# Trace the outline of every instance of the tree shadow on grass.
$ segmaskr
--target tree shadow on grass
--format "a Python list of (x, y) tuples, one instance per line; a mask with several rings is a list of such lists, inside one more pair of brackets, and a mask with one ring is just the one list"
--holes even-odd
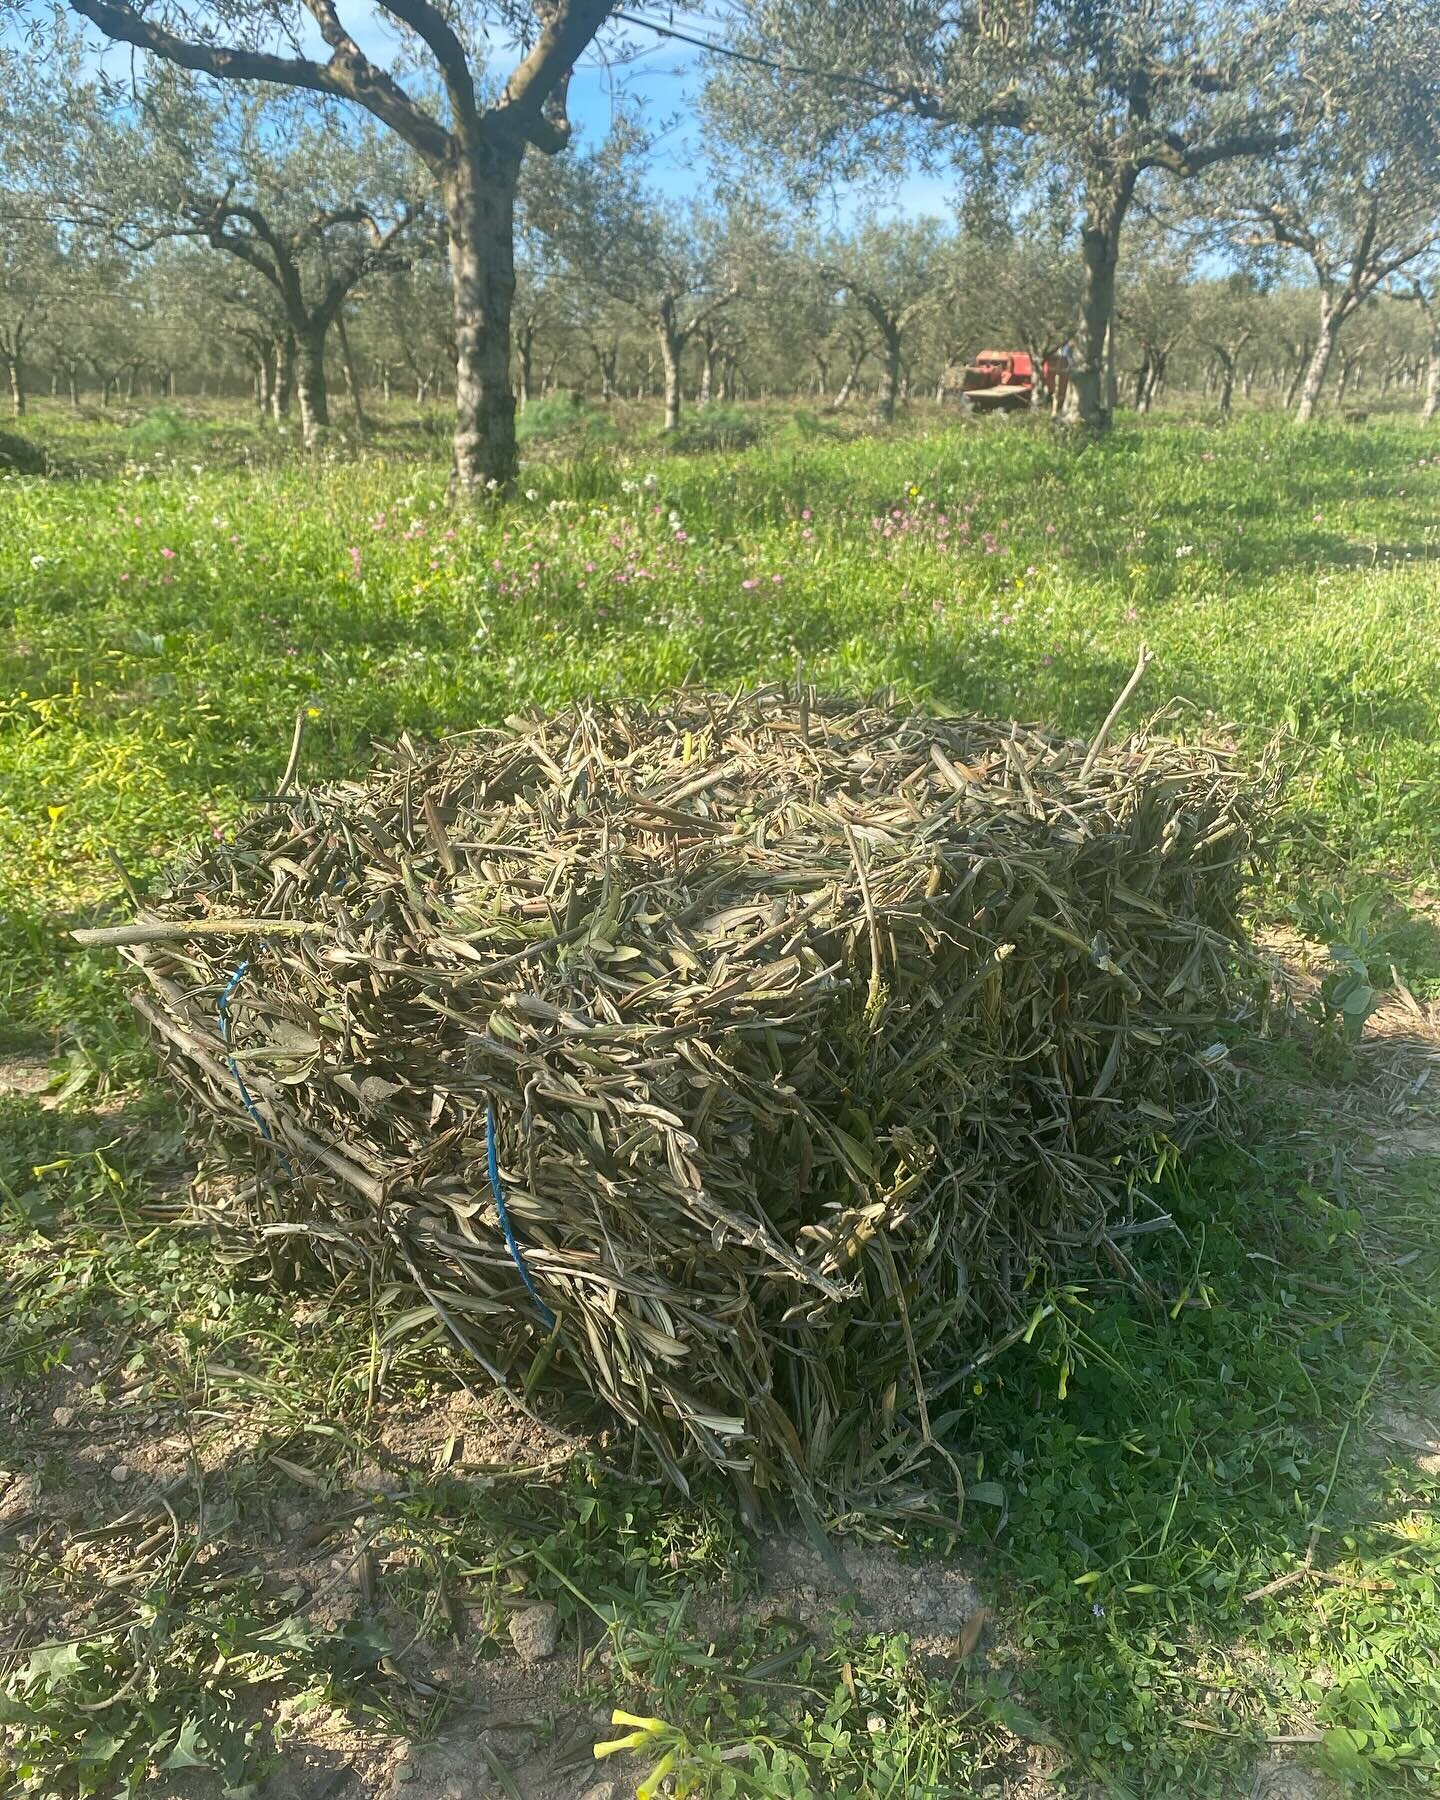
[[(1280, 1149), (1266, 1133), (1240, 1151), (1203, 1154), (1165, 1187), (1163, 1202), (1184, 1232), (1136, 1256), (1152, 1300), (1102, 1281), (1088, 1284), (1056, 1335), (1017, 1349), (997, 1371), (995, 1390), (975, 1413), (986, 1472), (1005, 1492), (1007, 1511), (988, 1548), (1003, 1564), (1009, 1603), (1025, 1612), (1027, 1691), (1091, 1774), (1122, 1775), (1133, 1793), (1207, 1793), (1215, 1762), (1253, 1755), (1269, 1736), (1359, 1732), (1357, 1755), (1387, 1757), (1418, 1724), (1407, 1655), (1440, 1636), (1410, 1566), (1414, 1519), (1437, 1495), (1434, 1479), (1378, 1453), (1367, 1422), (1377, 1388), (1404, 1370), (1433, 1386), (1440, 1362), (1432, 1301), (1440, 1257), (1414, 1202), (1372, 1186), (1365, 1197), (1337, 1168), (1332, 1145), (1309, 1132)], [(1417, 1332), (1426, 1350), (1390, 1359)], [(1356, 1636), (1357, 1605), (1368, 1618), (1369, 1643)], [(1440, 1548), (1430, 1544), (1423, 1558), (1433, 1580)], [(1384, 1272), (1407, 1257), (1413, 1275)]]

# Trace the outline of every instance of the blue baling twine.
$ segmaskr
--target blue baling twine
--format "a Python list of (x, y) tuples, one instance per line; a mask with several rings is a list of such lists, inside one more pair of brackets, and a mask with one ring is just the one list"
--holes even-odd
[[(541, 1298), (531, 1277), (513, 1228), (501, 1183), (497, 1153), (497, 1134), (493, 1106), (487, 1102), (486, 1113), (488, 1174), (499, 1220), (509, 1254), (546, 1327), (553, 1329), (556, 1323), (555, 1315)], [(276, 1156), (288, 1174), (293, 1174), (292, 1166), (274, 1139), (271, 1129), (256, 1105), (245, 1083), (232, 1047), (229, 1002), (251, 967), (248, 958), (239, 965), (219, 995), (217, 1007), (221, 1040), (227, 1054), (228, 1066), (235, 1079), (242, 1103), (264, 1139), (274, 1147)]]
[(249, 959), (244, 959), (240, 964), (220, 994), (217, 1006), (221, 1041), (226, 1051), (229, 1068), (236, 1081), (242, 1103), (264, 1139), (274, 1147), (276, 1156), (287, 1173), (293, 1175), (293, 1167), (275, 1142), (271, 1129), (257, 1107), (245, 1083), (232, 1047), (229, 1002), (250, 968)]
[(489, 1179), (506, 1245), (523, 1282), (547, 1328), (554, 1329), (556, 1317), (537, 1292), (515, 1235), (502, 1189), (497, 1156), (497, 1135), (493, 1106), (487, 1102), (486, 1113), (487, 1136), (486, 1141)]

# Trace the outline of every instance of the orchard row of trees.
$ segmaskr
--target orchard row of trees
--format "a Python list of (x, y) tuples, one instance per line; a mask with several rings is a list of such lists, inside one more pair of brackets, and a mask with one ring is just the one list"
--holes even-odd
[[(1440, 10), (1415, 0), (1131, 0), (735, 0), (722, 38), (679, 17), (618, 16), (609, 0), (377, 0), (395, 51), (382, 66), (345, 25), (337, 0), (235, 0), (220, 18), (198, 0), (70, 0), (89, 36), (67, 35), (20, 0), (0, 0), (16, 16), (0, 49), (0, 346), (16, 406), (24, 403), (26, 361), (77, 394), (86, 375), (101, 398), (141, 380), (223, 380), (243, 361), (262, 403), (283, 417), (294, 403), (307, 443), (324, 432), (335, 365), (358, 412), (366, 380), (453, 395), (456, 492), (505, 486), (515, 475), (515, 407), (548, 383), (664, 394), (666, 424), (676, 424), (685, 395), (809, 391), (835, 405), (866, 388), (884, 417), (988, 340), (1041, 353), (1069, 345), (1072, 415), (1102, 429), (1118, 396), (1145, 408), (1180, 374), (1228, 407), (1237, 388), (1273, 390), (1309, 418), (1329, 380), (1419, 387), (1440, 390)], [(684, 40), (707, 76), (697, 115), (718, 199), (702, 206), (665, 202), (648, 183), (644, 122), (624, 116), (601, 145), (568, 149), (567, 84), (586, 53), (622, 59), (652, 37)], [(952, 174), (958, 219), (816, 230), (810, 206), (833, 180), (893, 181), (917, 165)], [(123, 69), (95, 49), (106, 38), (143, 52)]]
[[(888, 418), (912, 399), (954, 396), (964, 362), (985, 344), (1027, 349), (1040, 359), (1068, 336), (1078, 282), (1073, 257), (1041, 236), (982, 237), (926, 222), (861, 225), (846, 235), (800, 242), (749, 237), (708, 271), (693, 265), (676, 281), (672, 262), (636, 255), (627, 282), (597, 285), (582, 266), (522, 254), (518, 265), (512, 374), (519, 409), (555, 392), (597, 401), (653, 401), (673, 427), (684, 405), (781, 397), (828, 411), (863, 405)], [(321, 210), (296, 227), (270, 197), (244, 203), (250, 217), (210, 236), (166, 238), (138, 257), (96, 234), (63, 234), (44, 222), (5, 235), (12, 254), (0, 263), (0, 362), (17, 417), (35, 391), (94, 407), (187, 394), (251, 393), (261, 414), (315, 442), (338, 412), (353, 430), (367, 428), (367, 395), (431, 405), (451, 399), (455, 380), (448, 272), (432, 225), (399, 212), (376, 239), (351, 220), (305, 236)], [(1239, 396), (1275, 407), (1297, 407), (1320, 340), (1322, 296), (1316, 288), (1245, 272), (1206, 274), (1207, 260), (1157, 233), (1133, 248), (1117, 287), (1114, 400), (1145, 413), (1169, 390), (1204, 396), (1223, 415)], [(1440, 313), (1424, 280), (1390, 284), (1353, 313), (1332, 347), (1329, 403), (1337, 408), (1379, 394), (1434, 419), (1440, 409)], [(700, 216), (694, 236), (724, 240), (720, 220)]]

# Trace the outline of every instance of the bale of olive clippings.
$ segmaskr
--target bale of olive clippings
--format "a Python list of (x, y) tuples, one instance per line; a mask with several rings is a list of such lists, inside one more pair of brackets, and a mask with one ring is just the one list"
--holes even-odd
[(983, 718), (945, 718), (769, 691), (734, 699), (685, 693), (657, 706), (581, 706), (419, 749), (404, 739), (363, 779), (284, 795), (201, 853), (130, 933), (141, 1010), (231, 1180), (227, 1217), (383, 1297), (398, 1321), (433, 1320), (499, 1381), (597, 1396), (676, 1482), (709, 1464), (762, 1491), (844, 1504), (910, 1479), (973, 1356), (1030, 1318), (1040, 1277), (1136, 1222), (1140, 1174), (1217, 1113), (1216, 1031), (1232, 1006), (1238, 907), (1256, 850), (1255, 783), (1224, 749), (1142, 733), (1110, 750)]

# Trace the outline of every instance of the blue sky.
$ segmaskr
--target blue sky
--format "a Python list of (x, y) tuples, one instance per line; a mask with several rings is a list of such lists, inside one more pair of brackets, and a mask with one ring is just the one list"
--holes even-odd
[[(631, 28), (627, 34), (627, 58), (621, 65), (608, 67), (594, 54), (586, 58), (571, 80), (569, 114), (586, 143), (603, 138), (618, 103), (640, 104), (653, 127), (676, 121), (658, 140), (651, 173), (654, 186), (665, 195), (683, 200), (706, 192), (711, 184), (696, 120), (704, 78), (701, 55), (688, 46)], [(879, 211), (889, 216), (949, 216), (953, 184), (940, 176), (911, 173), (879, 201)], [(863, 204), (857, 191), (840, 189), (824, 208), (824, 222), (847, 223)]]

